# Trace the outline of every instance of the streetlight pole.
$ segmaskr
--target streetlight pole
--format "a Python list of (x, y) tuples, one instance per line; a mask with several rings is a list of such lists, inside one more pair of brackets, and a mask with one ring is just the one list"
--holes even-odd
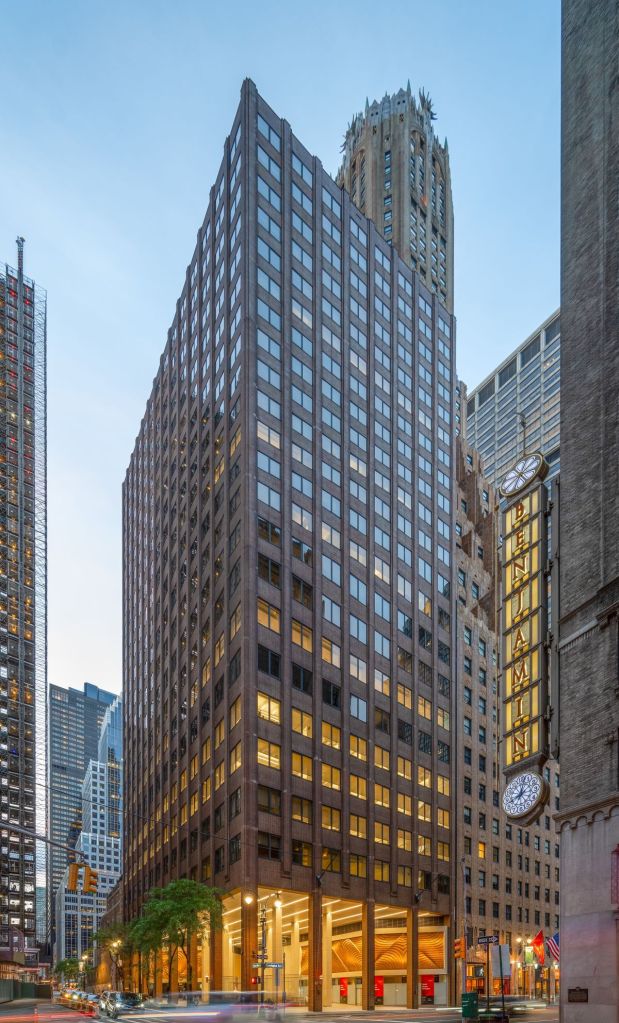
[(261, 952), (261, 992), (260, 999), (261, 1005), (264, 1005), (264, 991), (265, 969), (265, 963), (267, 954), (266, 933), (266, 906), (264, 903), (260, 910), (261, 942), (260, 950)]
[(113, 969), (112, 973), (113, 985), (113, 990), (117, 990), (117, 956), (118, 950), (120, 946), (120, 942), (117, 940), (112, 942), (110, 946), (111, 953), (110, 957), (112, 961), (112, 965)]
[(461, 962), (461, 994), (465, 994), (467, 989), (467, 955), (468, 951), (467, 928), (466, 901), (466, 879), (465, 856), (461, 860), (462, 880), (463, 902), (463, 926), (464, 948), (465, 952), (463, 960)]

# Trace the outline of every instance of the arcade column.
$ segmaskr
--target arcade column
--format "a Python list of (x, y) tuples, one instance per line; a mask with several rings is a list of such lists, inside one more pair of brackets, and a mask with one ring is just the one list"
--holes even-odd
[(323, 1004), (322, 988), (323, 986), (322, 967), (322, 895), (320, 889), (316, 889), (308, 897), (308, 1008), (310, 1012), (321, 1012)]
[(375, 1009), (375, 904), (373, 900), (364, 902), (362, 906), (362, 1009), (367, 1011)]
[(256, 977), (256, 971), (252, 968), (258, 948), (258, 918), (257, 895), (253, 894), (246, 894), (242, 897), (241, 908), (241, 990), (246, 991), (251, 991), (252, 977)]

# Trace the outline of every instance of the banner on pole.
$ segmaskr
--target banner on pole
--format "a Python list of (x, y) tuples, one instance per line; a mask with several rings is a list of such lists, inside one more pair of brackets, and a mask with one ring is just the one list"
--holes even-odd
[(505, 944), (500, 945), (493, 945), (491, 948), (491, 954), (492, 974), (495, 979), (502, 977), (508, 979), (511, 975), (510, 946)]

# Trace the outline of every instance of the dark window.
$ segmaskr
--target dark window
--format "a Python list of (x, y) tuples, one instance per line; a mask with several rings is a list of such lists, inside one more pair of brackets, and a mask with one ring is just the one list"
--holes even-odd
[(294, 557), (302, 561), (307, 565), (311, 566), (313, 560), (311, 547), (302, 541), (294, 538), (292, 540), (292, 553)]
[(258, 807), (259, 811), (279, 816), (281, 815), (281, 795), (280, 791), (263, 785), (258, 785)]
[(281, 841), (279, 835), (274, 835), (263, 832), (258, 832), (258, 857), (276, 860), (280, 860), (280, 847)]
[(308, 843), (296, 840), (293, 840), (292, 845), (292, 862), (297, 865), (301, 865), (310, 867), (312, 864), (312, 846)]
[(265, 518), (258, 517), (258, 538), (266, 541), (277, 546), (281, 546), (281, 531), (280, 527), (275, 525)]
[(237, 788), (229, 797), (229, 820), (231, 820), (241, 813), (241, 789)]
[(258, 645), (258, 670), (278, 679), (280, 678), (280, 655), (274, 651), (261, 645)]
[(223, 846), (221, 846), (215, 850), (215, 860), (214, 867), (215, 873), (219, 873), (224, 869), (225, 863), (225, 850)]
[(306, 607), (311, 610), (313, 606), (313, 587), (308, 583), (300, 579), (293, 575), (292, 582), (293, 598), (297, 601), (301, 603)]
[(229, 840), (229, 863), (231, 864), (237, 862), (241, 856), (241, 848), (240, 835), (236, 835)]
[(432, 633), (428, 630), (421, 626), (419, 626), (419, 644), (422, 648), (427, 650), (431, 650), (432, 646)]
[(294, 663), (292, 664), (292, 684), (294, 688), (303, 692), (310, 694), (312, 693), (312, 687), (313, 675), (310, 670)]
[(239, 649), (230, 661), (229, 670), (229, 684), (232, 685), (240, 675), (241, 669), (241, 652)]
[(516, 375), (517, 365), (515, 357), (512, 361), (499, 372), (498, 383), (499, 388), (501, 388), (511, 379)]
[(440, 740), (439, 739), (437, 747), (438, 753), (438, 758), (441, 762), (448, 763), (450, 762), (450, 745)]
[(535, 339), (528, 344), (526, 348), (523, 349), (520, 355), (520, 362), (521, 368), (527, 365), (540, 351), (540, 336), (538, 335)]
[(409, 745), (412, 745), (413, 733), (412, 724), (401, 719), (398, 719), (398, 738), (402, 741)]
[(418, 660), (418, 668), (419, 680), (428, 686), (432, 686), (432, 667), (421, 660)]
[(432, 752), (432, 740), (431, 735), (420, 730), (418, 734), (418, 746), (420, 751), (424, 753), (431, 754)]
[(278, 588), (280, 587), (280, 564), (274, 560), (262, 554), (258, 554), (258, 576)]
[(390, 734), (390, 714), (380, 708), (375, 708), (375, 729), (386, 734)]
[(341, 690), (339, 686), (323, 678), (322, 683), (323, 697), (323, 701), (332, 707), (339, 708), (341, 704)]

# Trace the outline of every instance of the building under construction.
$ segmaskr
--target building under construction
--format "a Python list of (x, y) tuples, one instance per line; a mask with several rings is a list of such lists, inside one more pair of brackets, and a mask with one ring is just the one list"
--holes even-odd
[(0, 812), (0, 976), (12, 976), (37, 967), (37, 899), (45, 899), (45, 850), (27, 832), (45, 832), (46, 705), (47, 639), (46, 559), (46, 292), (23, 273), (23, 238), (17, 238), (17, 270), (8, 265), (0, 266)]

